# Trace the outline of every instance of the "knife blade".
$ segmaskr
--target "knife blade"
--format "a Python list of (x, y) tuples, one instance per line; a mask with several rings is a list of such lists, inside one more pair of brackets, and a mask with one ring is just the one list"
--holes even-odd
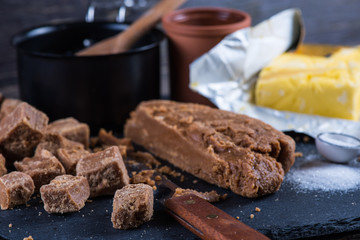
[[(216, 207), (207, 201), (191, 193), (178, 196), (173, 196), (176, 190), (179, 186), (174, 183), (165, 176), (156, 172), (153, 176), (157, 187), (156, 200), (163, 204), (167, 212), (177, 221), (186, 228), (202, 239), (211, 240), (228, 240), (232, 239), (237, 240), (241, 239), (252, 240), (269, 240), (269, 238)], [(128, 169), (137, 171), (150, 169), (143, 164), (135, 164), (127, 165)]]

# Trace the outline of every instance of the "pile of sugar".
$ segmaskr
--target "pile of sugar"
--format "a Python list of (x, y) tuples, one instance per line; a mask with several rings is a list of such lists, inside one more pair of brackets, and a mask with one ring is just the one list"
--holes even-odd
[(297, 190), (304, 191), (308, 190), (312, 191), (323, 191), (328, 192), (341, 191), (345, 192), (351, 190), (353, 190), (360, 187), (360, 167), (358, 163), (348, 165), (331, 163), (324, 160), (315, 160), (311, 161), (306, 161), (294, 167), (286, 176), (286, 180), (294, 186)]

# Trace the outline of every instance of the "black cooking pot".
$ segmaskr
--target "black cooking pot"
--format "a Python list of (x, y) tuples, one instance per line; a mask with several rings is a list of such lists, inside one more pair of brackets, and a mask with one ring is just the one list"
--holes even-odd
[(78, 57), (73, 54), (91, 42), (95, 42), (118, 33), (129, 26), (125, 24), (102, 22), (89, 23), (81, 22), (74, 23), (50, 24), (37, 27), (18, 33), (13, 39), (13, 44), (17, 50), (17, 62), (20, 93), (21, 99), (43, 111), (53, 120), (71, 116), (90, 125), (92, 131), (96, 131), (101, 127), (121, 133), (125, 120), (140, 101), (160, 98), (160, 42), (165, 38), (162, 31), (154, 29), (145, 36), (130, 50), (124, 53), (111, 55)]

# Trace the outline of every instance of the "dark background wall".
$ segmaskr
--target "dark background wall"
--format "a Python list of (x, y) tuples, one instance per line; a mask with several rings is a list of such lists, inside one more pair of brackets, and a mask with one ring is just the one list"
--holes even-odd
[[(293, 7), (301, 8), (306, 28), (305, 42), (314, 43), (352, 45), (360, 44), (360, 1), (356, 0), (272, 0), (189, 0), (183, 7), (202, 6), (213, 6), (230, 7), (244, 10), (252, 16), (253, 24), (258, 23), (282, 10)], [(0, 0), (0, 88), (5, 89), (16, 84), (16, 79), (15, 52), (10, 43), (11, 37), (18, 31), (44, 23), (66, 20), (80, 20), (84, 19), (88, 3), (86, 0)]]

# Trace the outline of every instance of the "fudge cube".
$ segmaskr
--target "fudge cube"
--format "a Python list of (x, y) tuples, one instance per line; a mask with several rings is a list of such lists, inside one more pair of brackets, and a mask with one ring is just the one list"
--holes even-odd
[(129, 178), (121, 155), (118, 147), (114, 146), (113, 147), (109, 147), (104, 150), (99, 152), (93, 153), (79, 160), (76, 167), (76, 172), (77, 176), (85, 176), (88, 180), (90, 187), (91, 192), (90, 197), (93, 197), (105, 195), (113, 195), (117, 189), (121, 188), (129, 183)]
[(61, 148), (57, 149), (57, 154), (58, 158), (63, 165), (65, 169), (67, 174), (76, 175), (76, 166), (79, 160), (90, 154), (90, 152), (84, 149), (80, 149), (75, 147), (71, 148)]
[(41, 141), (36, 148), (35, 152), (35, 156), (36, 155), (40, 154), (43, 149), (50, 151), (51, 153), (57, 157), (57, 150), (60, 148), (71, 148), (84, 149), (84, 145), (78, 142), (72, 141), (64, 137), (59, 134), (51, 133), (46, 133)]
[(7, 173), (6, 162), (6, 161), (3, 155), (0, 153), (0, 177), (6, 174)]
[(36, 145), (39, 143), (43, 136), (43, 131), (46, 127), (48, 122), (48, 118), (45, 114), (28, 104), (24, 102), (18, 105), (13, 111), (2, 119), (0, 123), (0, 144), (2, 152), (9, 155), (12, 159), (21, 159), (27, 156), (31, 156)]
[(12, 208), (17, 205), (26, 204), (26, 203), (34, 192), (34, 184), (32, 178), (28, 175), (24, 173), (16, 171), (7, 174), (1, 177), (0, 178), (0, 204), (2, 211), (7, 209)]
[(149, 185), (143, 184), (129, 184), (121, 189), (117, 190), (114, 196), (113, 203), (113, 209), (111, 219), (114, 228), (120, 229), (124, 229), (135, 228), (144, 223), (150, 220), (153, 214), (153, 189)]
[(90, 131), (90, 129), (88, 125), (84, 123), (80, 123), (77, 119), (70, 117), (69, 118), (61, 119), (55, 121), (49, 124), (46, 131), (50, 133), (55, 133), (63, 136), (70, 140), (81, 143), (87, 148), (89, 147)]
[(35, 187), (35, 192), (38, 192), (41, 186), (49, 183), (53, 179), (57, 176), (65, 174), (65, 170), (60, 162), (53, 154), (46, 150), (42, 150), (41, 154), (37, 155), (32, 158), (26, 157), (22, 161), (18, 161), (14, 162), (14, 165), (17, 170), (25, 173), (29, 175), (33, 179)]
[(61, 213), (73, 212), (78, 211), (85, 206), (85, 203), (88, 198), (90, 194), (90, 189), (86, 178), (81, 176), (61, 175), (52, 180), (49, 184), (43, 185), (40, 189), (41, 198), (44, 203), (44, 209), (49, 213)]
[(9, 98), (5, 98), (7, 99), (4, 99), (1, 105), (0, 112), (0, 119), (2, 119), (13, 111), (22, 101), (18, 99)]

